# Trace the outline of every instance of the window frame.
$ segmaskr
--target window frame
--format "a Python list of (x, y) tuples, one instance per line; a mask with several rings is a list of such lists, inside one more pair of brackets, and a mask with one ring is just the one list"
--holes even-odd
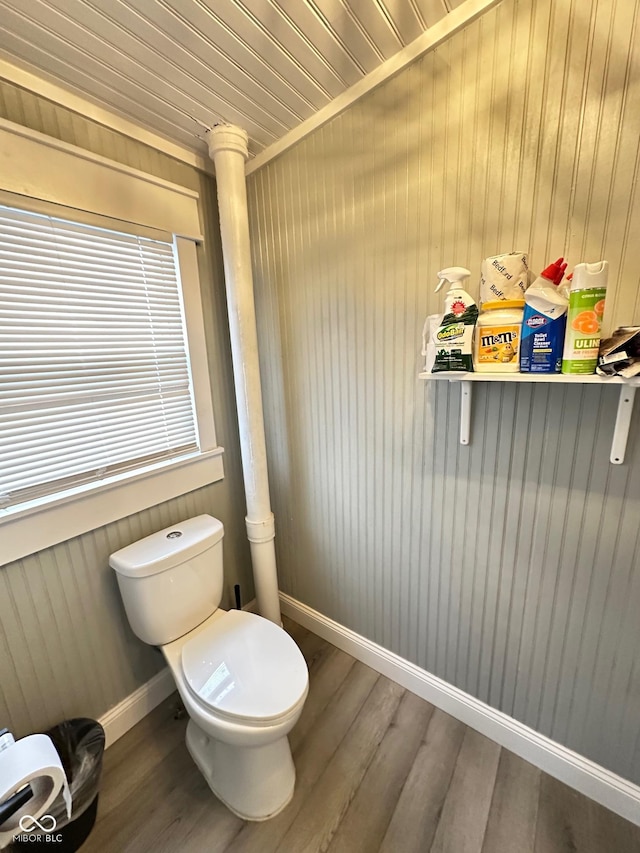
[[(15, 182), (21, 177), (9, 169), (10, 179), (0, 178), (0, 193), (13, 195), (15, 206), (38, 213), (44, 205), (57, 207), (55, 215), (80, 222), (98, 217), (107, 228), (118, 230), (120, 221), (140, 230), (161, 228), (173, 235), (187, 340), (199, 450), (174, 459), (157, 462), (10, 507), (0, 509), (0, 566), (223, 479), (222, 447), (217, 445), (213, 413), (212, 386), (209, 372), (196, 243), (200, 242), (198, 196), (193, 192), (137, 171), (4, 121), (0, 121), (0, 144), (8, 143), (10, 155), (24, 143), (24, 134), (37, 143), (36, 150), (50, 158), (51, 148), (61, 155), (68, 179), (80, 156), (97, 189), (105, 186), (105, 170), (112, 170), (129, 186), (119, 210), (112, 194), (102, 210), (99, 195), (92, 209), (70, 207), (61, 188), (29, 187), (30, 195), (16, 194)], [(151, 220), (131, 222), (126, 198), (136, 195), (135, 218)], [(163, 219), (158, 220), (158, 191), (166, 192)], [(180, 216), (172, 223), (170, 198), (175, 197), (179, 203)], [(139, 200), (149, 186), (153, 189), (148, 198), (149, 216), (145, 216), (145, 199)], [(77, 187), (77, 174), (71, 185)], [(113, 212), (120, 214), (114, 222)]]

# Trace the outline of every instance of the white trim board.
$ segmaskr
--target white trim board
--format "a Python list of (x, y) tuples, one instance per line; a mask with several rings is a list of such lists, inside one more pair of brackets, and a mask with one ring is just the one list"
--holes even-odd
[(0, 117), (0, 188), (5, 191), (115, 219), (134, 223), (197, 240), (202, 239), (197, 192), (15, 123)]
[(279, 593), (283, 613), (326, 640), (397, 683), (473, 728), (542, 770), (635, 824), (640, 825), (640, 787), (565, 747), (373, 642), (332, 620), (286, 594)]
[(467, 0), (447, 14), (408, 45), (380, 65), (282, 137), (247, 162), (245, 169), (246, 176), (256, 171), (316, 130), (346, 110), (354, 103), (393, 77), (430, 50), (435, 48), (502, 1), (500, 0)]
[(114, 476), (109, 482), (99, 481), (85, 484), (69, 490), (60, 497), (32, 502), (32, 506), (13, 515), (0, 509), (0, 566), (141, 511), (223, 479), (224, 471), (222, 456), (224, 449), (219, 447), (184, 458), (156, 464), (143, 469)]
[(178, 160), (210, 174), (214, 173), (213, 163), (210, 159), (166, 138), (111, 110), (92, 101), (85, 95), (71, 89), (50, 77), (40, 70), (23, 63), (23, 67), (8, 59), (6, 52), (0, 51), (0, 78), (72, 111), (98, 124), (115, 131)]
[(100, 717), (99, 721), (105, 731), (105, 748), (109, 747), (133, 727), (176, 690), (175, 682), (169, 668), (165, 666), (157, 674), (131, 694)]

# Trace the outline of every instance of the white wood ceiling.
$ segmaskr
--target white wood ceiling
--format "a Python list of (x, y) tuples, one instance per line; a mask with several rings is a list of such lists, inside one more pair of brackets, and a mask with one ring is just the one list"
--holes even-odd
[(249, 132), (252, 154), (269, 146), (404, 47), (457, 6), (462, 0), (0, 0), (0, 52), (7, 58), (27, 65), (94, 101), (196, 151), (204, 150), (203, 131), (221, 121), (239, 124)]

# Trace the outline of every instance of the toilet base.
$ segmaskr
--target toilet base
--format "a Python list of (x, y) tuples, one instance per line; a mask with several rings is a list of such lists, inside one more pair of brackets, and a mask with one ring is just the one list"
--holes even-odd
[(229, 744), (213, 739), (190, 718), (186, 733), (186, 745), (191, 756), (214, 794), (235, 814), (244, 820), (263, 821), (275, 816), (287, 806), (293, 796), (295, 781), (295, 771), (288, 738), (284, 736), (266, 745), (254, 747), (243, 747)]

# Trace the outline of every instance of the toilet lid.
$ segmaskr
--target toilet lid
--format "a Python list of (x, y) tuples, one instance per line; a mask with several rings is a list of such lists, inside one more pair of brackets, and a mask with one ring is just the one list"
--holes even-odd
[(306, 690), (308, 682), (308, 670), (303, 656), (296, 644), (284, 630), (269, 620), (243, 611), (232, 610), (217, 619), (187, 642), (182, 650), (182, 666), (186, 681), (190, 689), (200, 701), (224, 717), (267, 721), (284, 715), (300, 701)]

